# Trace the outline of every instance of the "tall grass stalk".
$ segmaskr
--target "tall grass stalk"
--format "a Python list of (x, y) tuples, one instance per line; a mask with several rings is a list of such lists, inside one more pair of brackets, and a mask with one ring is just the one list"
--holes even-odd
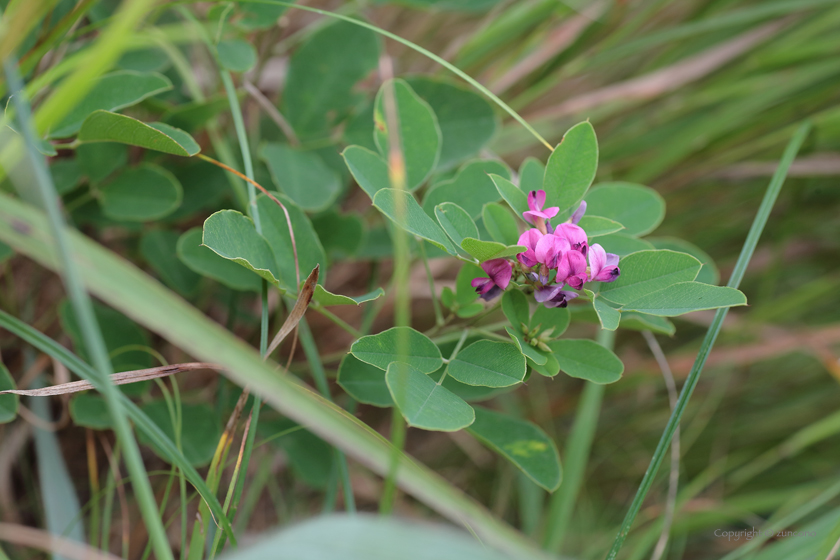
[[(728, 312), (728, 308), (722, 308), (717, 311), (704, 339), (693, 367), (680, 394), (679, 400), (671, 415), (646, 472), (610, 550), (607, 555), (607, 560), (615, 560), (627, 536), (656, 475), (694, 389)], [(750, 260), (792, 163), (811, 128), (810, 122), (801, 124), (787, 146), (776, 171), (767, 189), (730, 278), (727, 286), (736, 288), (740, 285)]]

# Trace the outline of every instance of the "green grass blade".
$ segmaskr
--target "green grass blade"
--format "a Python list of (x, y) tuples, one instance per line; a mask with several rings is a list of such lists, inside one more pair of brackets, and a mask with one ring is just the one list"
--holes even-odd
[[(144, 432), (167, 456), (170, 461), (183, 471), (187, 479), (209, 506), (216, 520), (230, 537), (232, 530), (227, 518), (223, 515), (221, 506), (215, 496), (206, 485), (203, 479), (166, 434), (136, 405), (124, 394), (118, 393), (128, 415), (140, 431)], [(1, 310), (0, 311), (0, 326), (63, 364), (71, 371), (83, 379), (91, 381), (97, 374), (90, 366), (64, 347), (27, 324)]]
[[(86, 283), (97, 296), (195, 357), (219, 363), (230, 378), (242, 386), (247, 385), (273, 407), (380, 474), (387, 474), (391, 455), (391, 446), (387, 440), (361, 421), (304, 386), (293, 376), (276, 371), (270, 364), (264, 363), (257, 352), (166, 288), (123, 259), (78, 233), (71, 232), (70, 237), (80, 260), (87, 264), (82, 271)], [(426, 467), (400, 453), (397, 481), (403, 489), (453, 521), (468, 526), (488, 545), (507, 550), (519, 558), (541, 555), (522, 534), (495, 518), (491, 513)], [(59, 267), (48, 240), (48, 227), (44, 216), (32, 207), (7, 195), (0, 194), (0, 239), (50, 269)]]
[[(678, 402), (671, 415), (635, 497), (607, 556), (607, 560), (615, 560), (632, 526), (634, 520), (661, 464), (700, 375), (722, 326), (729, 308), (723, 308), (717, 311), (704, 339), (693, 367), (681, 392)], [(728, 283), (729, 287), (737, 288), (742, 280), (749, 262), (791, 165), (812, 126), (807, 122), (799, 127), (787, 146), (776, 171), (766, 191)]]
[(47, 212), (54, 245), (60, 264), (58, 268), (62, 275), (67, 292), (83, 334), (86, 348), (95, 365), (95, 375), (90, 381), (102, 393), (113, 421), (114, 430), (124, 450), (126, 466), (131, 477), (136, 498), (157, 556), (164, 560), (173, 558), (163, 525), (157, 513), (157, 506), (133, 432), (122, 403), (119, 398), (120, 392), (109, 378), (113, 370), (105, 343), (93, 310), (92, 303), (79, 272), (68, 238), (68, 231), (65, 225), (52, 179), (43, 156), (39, 154), (33, 129), (29, 104), (23, 94), (23, 85), (17, 72), (17, 67), (10, 59), (4, 62), (6, 77), (12, 93), (21, 132), (26, 144), (25, 156), (33, 169), (41, 201)]
[[(587, 382), (585, 386), (576, 412), (575, 421), (564, 452), (564, 476), (560, 487), (550, 500), (543, 547), (550, 552), (558, 553), (573, 513), (574, 506), (583, 483), (585, 471), (596, 430), (605, 386)], [(605, 347), (612, 348), (615, 335), (614, 331), (600, 330), (598, 341)]]

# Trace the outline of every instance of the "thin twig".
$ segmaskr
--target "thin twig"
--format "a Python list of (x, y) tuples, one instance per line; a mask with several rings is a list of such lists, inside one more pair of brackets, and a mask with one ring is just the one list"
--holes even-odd
[(248, 94), (258, 103), (281, 130), (292, 146), (299, 146), (300, 142), (291, 126), (285, 118), (268, 98), (253, 84), (249, 81), (245, 80), (243, 85)]
[[(671, 444), (671, 459), (668, 494), (661, 533), (650, 560), (660, 560), (664, 554), (672, 525), (675, 512), (679, 479), (680, 445), (680, 429), (677, 425)], [(678, 396), (674, 378), (666, 357), (654, 335), (649, 331), (641, 331), (662, 372), (667, 389), (671, 412), (676, 406)]]

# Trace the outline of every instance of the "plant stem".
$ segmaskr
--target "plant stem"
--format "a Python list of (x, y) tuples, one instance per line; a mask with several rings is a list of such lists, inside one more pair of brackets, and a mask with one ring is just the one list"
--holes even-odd
[[(722, 308), (717, 311), (704, 339), (694, 364), (658, 444), (647, 470), (616, 537), (612, 547), (607, 555), (607, 560), (615, 560), (630, 530), (643, 501), (663, 460), (665, 453), (676, 430), (690, 398), (728, 312), (728, 308)], [(727, 286), (737, 288), (741, 281), (790, 167), (811, 127), (810, 122), (806, 122), (799, 127), (787, 146), (777, 169), (766, 191)]]
[(69, 298), (84, 338), (85, 347), (95, 366), (96, 376), (91, 381), (103, 395), (113, 422), (113, 428), (123, 449), (126, 465), (132, 480), (132, 486), (157, 557), (163, 560), (172, 560), (173, 556), (161, 521), (158, 514), (155, 500), (136, 440), (119, 397), (119, 391), (111, 381), (110, 375), (113, 371), (107, 349), (91, 301), (81, 277), (67, 235), (65, 223), (59, 207), (57, 193), (43, 157), (37, 151), (29, 104), (23, 92), (23, 85), (16, 65), (10, 58), (4, 61), (5, 72), (16, 111), (20, 129), (26, 144), (25, 154), (34, 172), (41, 201), (46, 211), (60, 264), (60, 269)]
[[(552, 552), (559, 553), (564, 538), (571, 520), (574, 507), (582, 485), (590, 452), (596, 430), (605, 386), (586, 381), (577, 409), (574, 424), (565, 449), (565, 465), (562, 484), (559, 490), (551, 497), (543, 547)], [(596, 339), (604, 348), (613, 349), (615, 332), (601, 329)]]
[(470, 333), (470, 329), (464, 329), (454, 349), (449, 358), (446, 362), (446, 366), (443, 373), (437, 383), (437, 384), (441, 386), (448, 373), (449, 363), (455, 358), (462, 347), (467, 338)]

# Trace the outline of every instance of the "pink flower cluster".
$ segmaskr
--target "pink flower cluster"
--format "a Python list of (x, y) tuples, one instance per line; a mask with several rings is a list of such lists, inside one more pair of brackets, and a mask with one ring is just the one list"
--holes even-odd
[(612, 282), (619, 276), (618, 255), (608, 253), (598, 244), (589, 245), (586, 233), (578, 224), (586, 209), (584, 201), (569, 220), (553, 228), (549, 220), (557, 215), (559, 207), (544, 208), (546, 195), (544, 190), (530, 192), (528, 196), (529, 210), (523, 213), (524, 219), (535, 227), (526, 231), (520, 236), (518, 244), (527, 248), (526, 252), (518, 253), (515, 264), (506, 259), (493, 259), (480, 264), (489, 277), (473, 279), (472, 285), (483, 299), (488, 300), (498, 295), (508, 287), (516, 269), (533, 288), (535, 300), (548, 307), (565, 307), (570, 300), (578, 296), (576, 292), (567, 289), (581, 290), (586, 282)]

